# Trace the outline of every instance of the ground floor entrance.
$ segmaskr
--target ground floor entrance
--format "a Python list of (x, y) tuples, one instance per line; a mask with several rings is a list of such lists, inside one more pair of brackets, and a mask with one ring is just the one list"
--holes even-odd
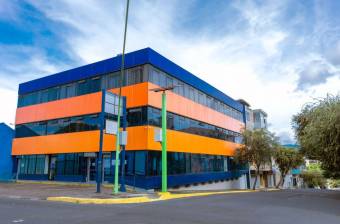
[[(97, 153), (74, 153), (46, 155), (27, 155), (17, 157), (20, 166), (18, 179), (45, 180), (83, 182), (94, 183), (97, 179)], [(178, 187), (193, 184), (208, 183), (216, 181), (231, 180), (237, 179), (248, 172), (248, 170), (235, 163), (230, 157), (217, 155), (197, 154), (178, 152), (168, 152), (168, 187)], [(124, 178), (127, 184), (136, 187), (149, 189), (161, 187), (161, 151), (156, 151), (140, 150), (138, 151), (127, 151), (124, 161), (122, 158), (119, 168), (120, 179), (122, 172), (122, 164), (124, 164)], [(115, 152), (103, 152), (103, 159), (102, 182), (112, 183), (114, 179), (115, 156)]]

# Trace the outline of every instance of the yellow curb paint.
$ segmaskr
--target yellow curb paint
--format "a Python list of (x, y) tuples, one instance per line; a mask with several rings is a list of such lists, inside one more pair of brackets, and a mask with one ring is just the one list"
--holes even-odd
[(47, 200), (50, 201), (67, 202), (71, 203), (86, 204), (124, 204), (141, 203), (145, 203), (158, 201), (176, 199), (194, 197), (214, 195), (225, 194), (247, 193), (254, 192), (259, 192), (259, 190), (238, 190), (236, 191), (227, 191), (213, 192), (191, 193), (189, 193), (177, 194), (165, 192), (167, 193), (158, 193), (159, 197), (157, 198), (151, 198), (144, 196), (140, 197), (122, 198), (107, 199), (85, 198), (63, 197), (48, 197)]
[(122, 204), (141, 203), (150, 202), (154, 200), (147, 197), (140, 197), (128, 198), (108, 199), (103, 199), (87, 198), (83, 198), (63, 197), (48, 197), (47, 200), (50, 201), (67, 202), (71, 203), (84, 204)]

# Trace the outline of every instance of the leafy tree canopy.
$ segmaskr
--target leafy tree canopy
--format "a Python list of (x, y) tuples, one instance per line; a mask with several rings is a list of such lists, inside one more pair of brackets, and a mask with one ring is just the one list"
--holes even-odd
[(242, 146), (236, 150), (235, 157), (236, 161), (244, 164), (249, 163), (253, 165), (256, 169), (256, 175), (253, 187), (254, 190), (255, 188), (258, 174), (261, 166), (271, 162), (271, 158), (273, 155), (274, 150), (278, 144), (277, 140), (273, 134), (264, 129), (260, 129), (252, 131), (248, 130), (243, 130), (242, 135), (243, 139)]
[(340, 95), (336, 96), (328, 96), (323, 99), (315, 101), (306, 105), (301, 112), (294, 116), (293, 117), (292, 124), (301, 147), (301, 150), (306, 157), (310, 159), (318, 159), (321, 163), (321, 167), (324, 171), (326, 177), (340, 178)]
[(276, 163), (277, 164), (279, 168), (281, 173), (281, 177), (280, 181), (277, 186), (283, 186), (285, 177), (291, 169), (297, 168), (298, 167), (304, 163), (304, 159), (301, 153), (298, 151), (294, 149), (280, 147), (275, 151), (275, 155), (274, 155)]

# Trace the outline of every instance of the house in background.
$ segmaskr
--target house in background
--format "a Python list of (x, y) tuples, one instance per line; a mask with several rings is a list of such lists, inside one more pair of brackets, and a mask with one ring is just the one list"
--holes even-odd
[(0, 181), (8, 181), (12, 180), (13, 174), (12, 176), (13, 163), (11, 153), (12, 145), (12, 141), (14, 134), (14, 130), (10, 127), (4, 123), (0, 123)]
[[(267, 113), (261, 109), (254, 109), (256, 110), (251, 109), (251, 107), (249, 103), (242, 99), (239, 99), (238, 102), (239, 102), (244, 106), (245, 116), (245, 124), (246, 130), (267, 129)], [(274, 187), (275, 185), (275, 178), (273, 174), (272, 167), (273, 161), (272, 163), (264, 164), (264, 165), (260, 167), (260, 173), (257, 181), (256, 188), (263, 188)], [(255, 167), (251, 164), (249, 168), (250, 172), (250, 186), (253, 186), (253, 184), (255, 180)]]

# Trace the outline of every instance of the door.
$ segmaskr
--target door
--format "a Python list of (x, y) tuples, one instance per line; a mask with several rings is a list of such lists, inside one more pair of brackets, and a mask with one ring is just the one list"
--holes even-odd
[(53, 180), (55, 179), (56, 171), (56, 160), (57, 160), (56, 156), (51, 156), (49, 167), (49, 180)]
[(89, 177), (90, 175), (89, 180), (92, 181), (96, 181), (96, 158), (89, 158), (90, 162), (89, 167), (90, 174)]

